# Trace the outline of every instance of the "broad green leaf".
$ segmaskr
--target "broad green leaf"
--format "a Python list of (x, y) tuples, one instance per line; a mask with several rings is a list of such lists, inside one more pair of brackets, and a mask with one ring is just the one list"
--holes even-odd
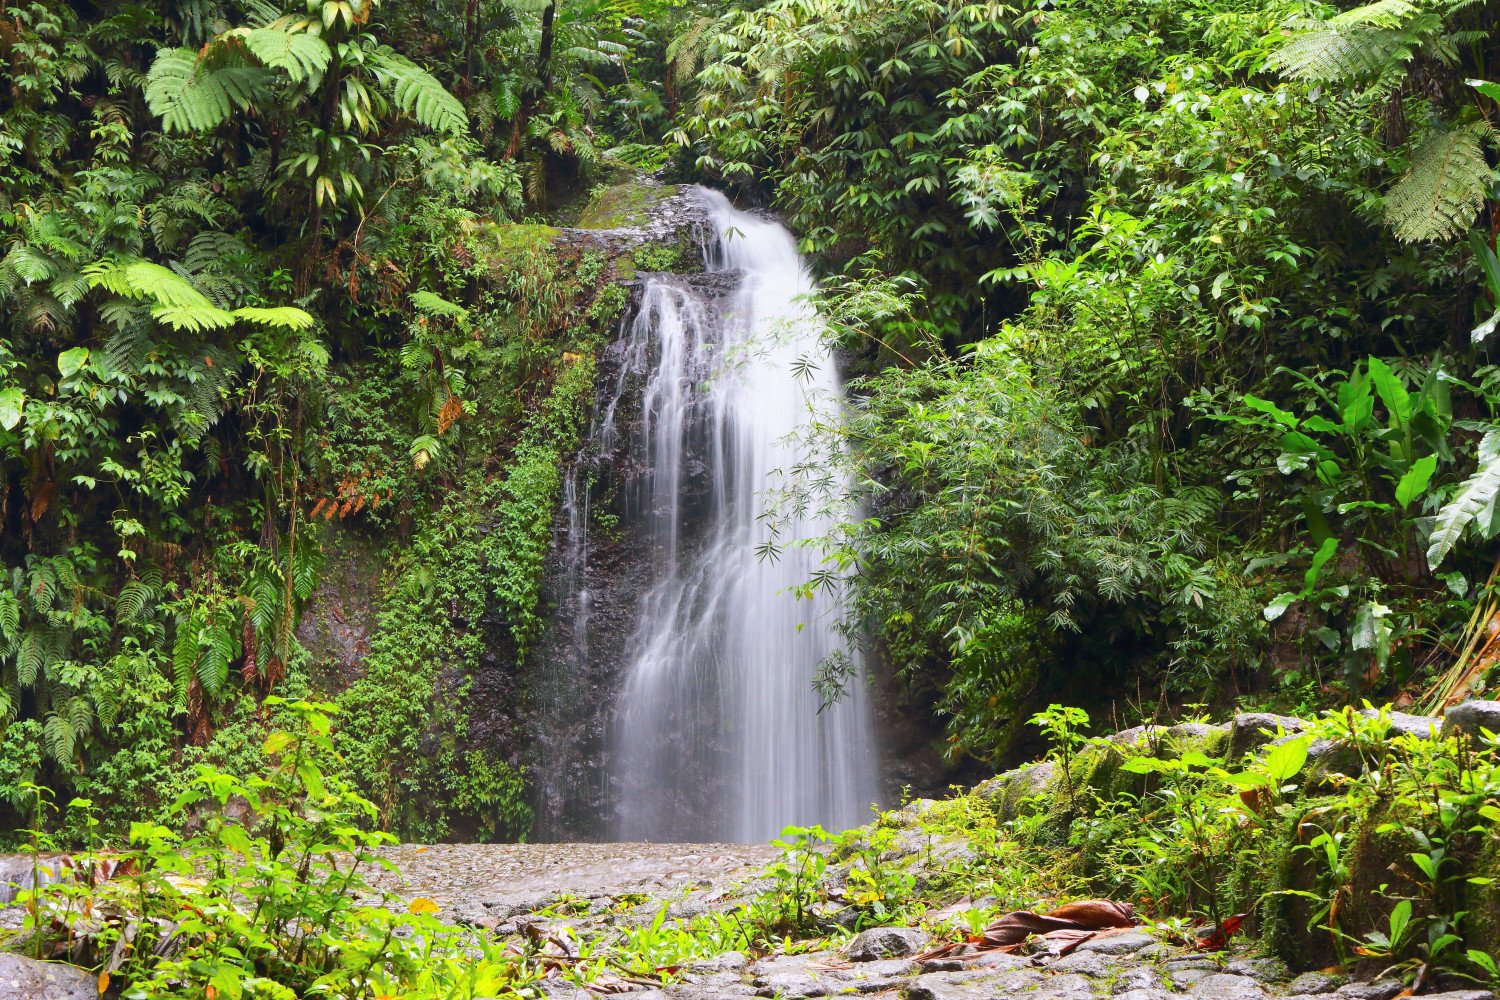
[(1300, 772), (1308, 759), (1309, 738), (1300, 735), (1273, 746), (1268, 750), (1262, 766), (1267, 774), (1278, 787)]
[(1304, 577), (1305, 593), (1309, 593), (1313, 590), (1324, 567), (1334, 556), (1338, 547), (1338, 537), (1330, 537), (1323, 542), (1312, 558), (1311, 563)]
[(23, 415), (25, 398), (24, 394), (19, 388), (8, 387), (0, 390), (0, 429), (8, 431), (13, 430), (19, 423)]
[(1299, 422), (1295, 415), (1278, 407), (1274, 403), (1247, 393), (1243, 398), (1244, 403), (1250, 408), (1266, 414), (1287, 427), (1295, 429)]
[(1466, 83), (1494, 101), (1500, 104), (1500, 83), (1490, 81), (1475, 79), (1467, 79)]
[(1412, 501), (1426, 493), (1437, 464), (1437, 455), (1429, 455), (1416, 461), (1401, 478), (1396, 489), (1396, 499), (1403, 508), (1409, 507)]
[(1270, 622), (1279, 619), (1291, 605), (1299, 599), (1299, 594), (1288, 592), (1277, 595), (1263, 610), (1263, 615), (1266, 621)]
[(1404, 426), (1409, 422), (1412, 414), (1412, 408), (1409, 392), (1402, 381), (1381, 358), (1370, 358), (1368, 367), (1371, 379), (1395, 426)]
[(89, 348), (76, 347), (58, 354), (58, 369), (63, 378), (71, 377), (84, 367), (89, 357)]

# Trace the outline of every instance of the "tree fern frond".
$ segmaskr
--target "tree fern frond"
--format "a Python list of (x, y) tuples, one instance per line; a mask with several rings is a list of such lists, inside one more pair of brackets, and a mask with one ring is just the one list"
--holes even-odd
[(48, 716), (44, 725), (43, 741), (49, 757), (60, 766), (66, 768), (71, 765), (78, 736), (68, 718), (61, 713), (54, 713)]
[(1493, 176), (1485, 155), (1484, 140), (1492, 134), (1487, 124), (1476, 123), (1452, 129), (1435, 128), (1414, 152), (1407, 170), (1386, 195), (1386, 217), (1399, 239), (1408, 242), (1452, 239), (1468, 229), (1483, 206), (1487, 190)]
[(249, 106), (261, 92), (269, 80), (269, 71), (257, 66), (226, 65), (215, 68), (201, 67), (199, 54), (190, 49), (167, 49), (160, 52), (148, 73), (145, 95), (150, 112), (162, 118), (166, 132), (208, 131), (227, 120), (235, 109)]
[(1396, 27), (1420, 12), (1420, 8), (1409, 0), (1376, 0), (1376, 2), (1342, 12), (1327, 20), (1327, 24), (1338, 27), (1370, 26), (1384, 28)]
[(121, 260), (105, 259), (83, 269), (92, 286), (103, 288), (122, 298), (153, 301), (152, 317), (178, 330), (200, 331), (226, 327), (232, 324), (234, 315), (215, 306), (185, 277), (164, 266), (145, 260), (128, 258)]
[(310, 330), (315, 324), (314, 318), (308, 313), (301, 309), (293, 307), (244, 307), (232, 311), (233, 318), (243, 320), (259, 326), (274, 327), (290, 330)]
[(194, 615), (184, 615), (177, 619), (172, 661), (174, 678), (174, 691), (179, 704), (185, 703), (189, 687), (196, 671), (198, 659), (200, 655), (199, 623)]
[(266, 67), (284, 71), (294, 83), (320, 79), (331, 59), (331, 50), (319, 36), (306, 32), (297, 32), (267, 28), (248, 29), (229, 32), (227, 36), (240, 39), (257, 60)]
[(414, 116), (422, 125), (435, 131), (456, 135), (465, 133), (468, 126), (467, 117), (461, 102), (444, 88), (438, 80), (429, 73), (387, 47), (383, 46), (375, 52), (372, 61), (377, 77), (390, 89), (393, 100), (405, 112)]
[(1291, 78), (1327, 83), (1380, 78), (1409, 60), (1415, 55), (1415, 41), (1403, 30), (1361, 25), (1334, 27), (1331, 22), (1312, 22), (1273, 52), (1268, 60), (1268, 66)]
[(419, 290), (411, 293), (411, 301), (418, 311), (428, 315), (441, 316), (454, 318), (466, 323), (468, 317), (468, 310), (437, 295), (427, 290)]
[(117, 623), (124, 624), (134, 620), (141, 614), (147, 603), (155, 597), (152, 589), (143, 581), (136, 579), (127, 582), (121, 589), (116, 599), (115, 614)]

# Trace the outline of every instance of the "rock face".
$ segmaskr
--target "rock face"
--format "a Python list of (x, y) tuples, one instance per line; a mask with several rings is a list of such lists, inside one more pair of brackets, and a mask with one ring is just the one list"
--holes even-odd
[(8, 953), (0, 953), (0, 1000), (98, 1000), (99, 995), (95, 978), (91, 973), (72, 966), (43, 962)]

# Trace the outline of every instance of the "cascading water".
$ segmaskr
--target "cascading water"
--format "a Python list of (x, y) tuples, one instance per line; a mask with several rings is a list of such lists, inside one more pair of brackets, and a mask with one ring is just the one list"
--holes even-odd
[[(718, 295), (689, 279), (671, 275), (645, 275), (638, 309), (616, 350), (622, 352), (618, 384), (599, 413), (593, 436), (603, 451), (627, 451), (632, 472), (619, 484), (620, 532), (634, 535), (650, 580), (635, 609), (632, 635), (620, 650), (623, 681), (608, 739), (609, 793), (615, 815), (611, 835), (626, 840), (766, 840), (789, 824), (847, 827), (863, 822), (879, 793), (878, 753), (863, 683), (852, 684), (843, 699), (823, 710), (812, 680), (820, 660), (841, 649), (831, 597), (799, 598), (790, 591), (813, 577), (818, 558), (812, 549), (789, 546), (775, 559), (761, 558), (768, 485), (798, 462), (796, 437), (841, 390), (816, 314), (802, 301), (814, 284), (785, 227), (734, 209), (722, 195), (704, 190), (712, 232), (705, 248), (706, 268), (732, 284), (730, 293)], [(831, 526), (831, 515), (819, 514), (781, 525), (790, 537), (819, 536)], [(570, 509), (570, 531), (584, 532), (587, 518)], [(599, 643), (580, 636), (571, 647), (590, 649)], [(589, 606), (574, 593), (573, 613)]]

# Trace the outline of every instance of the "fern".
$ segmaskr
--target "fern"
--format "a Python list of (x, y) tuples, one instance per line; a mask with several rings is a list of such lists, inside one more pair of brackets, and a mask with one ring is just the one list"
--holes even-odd
[(42, 674), (46, 659), (45, 645), (40, 634), (33, 630), (28, 630), (22, 638), (17, 651), (15, 668), (18, 681), (22, 687), (33, 687)]
[(1484, 142), (1494, 134), (1486, 123), (1474, 123), (1452, 129), (1438, 128), (1428, 135), (1413, 154), (1408, 168), (1386, 197), (1386, 217), (1398, 238), (1407, 242), (1451, 239), (1467, 231), (1483, 206), (1492, 173), (1485, 156)]
[(435, 131), (455, 135), (462, 135), (468, 128), (467, 117), (461, 102), (444, 88), (440, 82), (429, 73), (387, 47), (383, 46), (375, 51), (372, 63), (376, 74), (383, 84), (390, 88), (392, 98), (401, 110), (412, 115), (424, 126)]
[(44, 727), (43, 741), (48, 754), (59, 766), (68, 767), (72, 762), (78, 736), (69, 719), (60, 713), (53, 713), (47, 717)]
[(1460, 540), (1466, 528), (1485, 510), (1493, 505), (1500, 494), (1500, 429), (1491, 429), (1484, 436), (1478, 450), (1479, 466), (1475, 473), (1462, 484), (1454, 498), (1438, 512), (1430, 537), (1427, 556), (1430, 569), (1435, 570)]
[(290, 330), (304, 330), (311, 329), (315, 322), (312, 316), (304, 310), (293, 307), (244, 307), (234, 310), (231, 314), (234, 318), (244, 320), (263, 327), (275, 327)]
[(226, 65), (213, 68), (201, 66), (198, 53), (190, 49), (168, 49), (160, 52), (148, 73), (145, 94), (149, 111), (162, 118), (164, 128), (169, 132), (209, 131), (226, 121), (235, 110), (248, 107), (262, 94), (270, 74), (260, 66)]
[(128, 581), (121, 589), (115, 603), (115, 615), (117, 624), (124, 624), (132, 621), (139, 617), (147, 605), (155, 596), (153, 589), (141, 579)]
[(312, 317), (303, 310), (292, 307), (261, 308), (248, 307), (230, 311), (218, 308), (184, 276), (159, 264), (139, 259), (107, 260), (87, 266), (84, 270), (92, 287), (101, 287), (123, 298), (155, 302), (150, 311), (154, 318), (177, 330), (200, 331), (227, 327), (237, 320), (295, 330), (310, 329), (314, 323)]
[(271, 28), (258, 28), (249, 30), (242, 29), (228, 33), (228, 37), (239, 38), (259, 62), (266, 67), (284, 71), (294, 84), (309, 80), (311, 88), (315, 88), (331, 59), (331, 52), (327, 44), (318, 36), (305, 32), (284, 31)]
[(172, 658), (174, 690), (178, 704), (185, 703), (190, 685), (196, 671), (200, 652), (199, 632), (201, 627), (195, 615), (189, 614), (178, 617)]
[(20, 604), (14, 593), (8, 589), (0, 591), (0, 641), (0, 649), (12, 651), (19, 640)]
[(1340, 28), (1321, 22), (1314, 26), (1307, 26), (1274, 52), (1268, 60), (1268, 66), (1291, 78), (1328, 83), (1377, 78), (1387, 75), (1393, 68), (1411, 59), (1415, 53), (1412, 41), (1403, 31), (1362, 25)]
[(436, 294), (426, 290), (418, 290), (411, 294), (411, 302), (419, 312), (431, 316), (439, 316), (453, 318), (466, 323), (469, 315), (468, 310)]

